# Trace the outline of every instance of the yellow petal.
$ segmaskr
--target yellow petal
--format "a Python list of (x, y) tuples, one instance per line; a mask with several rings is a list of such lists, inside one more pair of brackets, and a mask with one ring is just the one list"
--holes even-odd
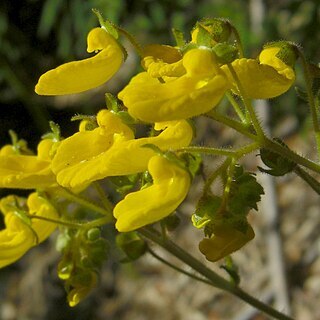
[[(52, 219), (54, 220), (58, 220), (59, 216), (55, 209), (45, 198), (41, 197), (36, 193), (33, 193), (28, 196), (27, 205), (29, 209), (29, 214)], [(37, 234), (39, 242), (40, 243), (49, 237), (56, 228), (58, 226), (54, 223), (43, 220), (37, 219), (32, 219), (32, 228)]]
[[(22, 204), (25, 202), (25, 199), (14, 197), (16, 196), (8, 196), (0, 200), (0, 208), (5, 218), (5, 229), (0, 231), (0, 268), (5, 266), (14, 262), (24, 255), (30, 248), (37, 244), (37, 241), (42, 242), (55, 230), (56, 224), (42, 220), (31, 219), (31, 225), (27, 225), (21, 218), (14, 214), (15, 209), (15, 200)], [(32, 193), (28, 198), (27, 202), (28, 212), (30, 214), (54, 219), (58, 219), (58, 215), (54, 208), (43, 198), (39, 197), (36, 193)]]
[(216, 74), (217, 70), (216, 65), (211, 52), (207, 50), (194, 49), (187, 52), (183, 59), (183, 63), (188, 73), (180, 78), (176, 78), (166, 83), (162, 83), (151, 77), (145, 72), (139, 74), (131, 80), (129, 84), (119, 93), (118, 97), (123, 101), (129, 112), (135, 118), (148, 122), (158, 122), (185, 119), (208, 112), (210, 110), (219, 103), (225, 92), (231, 86), (223, 74)]
[(88, 36), (88, 51), (101, 50), (100, 52), (93, 57), (78, 61), (69, 62), (47, 72), (41, 76), (35, 88), (36, 93), (40, 95), (62, 95), (82, 92), (99, 86), (109, 80), (118, 70), (123, 62), (123, 52), (116, 40), (103, 29), (101, 27), (91, 30)]
[(187, 195), (190, 185), (190, 176), (186, 171), (161, 156), (153, 156), (149, 162), (148, 169), (153, 178), (153, 185), (139, 191), (130, 193), (121, 201), (115, 207), (113, 212), (114, 216), (117, 220), (116, 227), (120, 232), (126, 232), (134, 230), (162, 219), (170, 214), (177, 208)]
[(166, 123), (166, 129), (157, 136), (153, 137), (134, 139), (132, 136), (125, 139), (111, 140), (107, 141), (105, 137), (98, 134), (99, 128), (92, 131), (78, 133), (67, 139), (61, 142), (52, 164), (53, 170), (57, 175), (57, 181), (63, 186), (73, 188), (110, 176), (126, 175), (141, 172), (147, 170), (148, 161), (155, 153), (149, 148), (141, 147), (146, 144), (153, 144), (164, 150), (181, 148), (190, 144), (193, 136), (193, 132), (191, 126), (185, 121)]
[[(246, 93), (249, 98), (258, 99), (266, 99), (275, 97), (280, 95), (287, 91), (292, 85), (295, 79), (295, 74), (292, 68), (288, 66), (275, 56), (280, 49), (278, 48), (269, 48), (262, 51), (260, 55), (260, 64), (257, 60), (251, 59), (238, 59), (232, 62), (232, 65), (235, 70)], [(221, 67), (228, 77), (230, 82), (234, 84), (235, 91), (237, 91), (235, 83), (227, 66)]]
[(126, 140), (134, 138), (132, 130), (122, 122), (120, 118), (113, 113), (107, 110), (103, 110), (98, 113), (97, 118), (99, 127), (91, 131), (81, 131), (66, 139), (61, 141), (52, 162), (52, 170), (57, 176), (57, 182), (63, 186), (78, 187), (96, 179), (91, 180), (93, 175), (104, 175), (99, 171), (105, 166), (101, 162), (101, 155), (105, 154), (114, 143), (119, 140)]
[(142, 64), (145, 69), (151, 77), (156, 78), (168, 76), (169, 77), (175, 77), (182, 76), (186, 71), (183, 65), (182, 60), (182, 55), (177, 48), (165, 45), (154, 44), (145, 47), (143, 52), (144, 56), (142, 60)]
[(15, 155), (11, 155), (7, 156), (0, 156), (0, 187), (3, 188), (31, 189), (39, 188), (43, 188), (53, 186), (56, 182), (55, 177), (52, 172), (50, 168), (50, 161), (38, 159), (37, 156)]
[(236, 251), (242, 247), (248, 242), (254, 238), (254, 232), (251, 226), (248, 224), (246, 233), (242, 233), (242, 232), (230, 226), (225, 226), (225, 225), (218, 228), (212, 237), (203, 239), (199, 244), (199, 249), (205, 256), (207, 260), (214, 262), (219, 260)]

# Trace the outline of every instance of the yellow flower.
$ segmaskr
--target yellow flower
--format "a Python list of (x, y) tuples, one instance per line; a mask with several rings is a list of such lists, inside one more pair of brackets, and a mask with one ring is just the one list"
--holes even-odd
[(168, 77), (177, 77), (181, 76), (186, 73), (186, 71), (182, 63), (182, 55), (178, 49), (167, 45), (153, 44), (145, 47), (143, 51), (144, 58), (142, 60), (142, 64), (145, 69), (151, 77), (155, 78)]
[[(28, 199), (19, 198), (11, 195), (1, 199), (0, 202), (0, 209), (4, 216), (5, 229), (0, 231), (0, 267), (3, 267), (14, 262), (24, 255), (30, 248), (45, 240), (56, 229), (56, 224), (38, 219), (29, 220), (31, 224), (28, 224), (28, 220), (24, 221), (17, 213), (20, 209), (20, 206), (27, 209), (27, 214), (54, 219), (58, 219), (58, 214), (50, 203), (36, 193), (33, 193), (29, 195)], [(19, 208), (17, 208), (17, 203), (19, 204)]]
[(223, 226), (216, 227), (214, 231), (214, 235), (210, 238), (204, 238), (199, 244), (199, 249), (205, 256), (207, 260), (214, 262), (219, 260), (236, 251), (242, 247), (248, 242), (253, 239), (255, 235), (252, 228), (249, 224), (245, 233), (242, 232), (231, 226), (227, 225), (221, 225)]
[(156, 122), (185, 119), (208, 112), (219, 102), (230, 85), (223, 73), (219, 74), (219, 69), (212, 53), (209, 49), (192, 49), (185, 54), (182, 60), (183, 65), (186, 70), (186, 74), (180, 77), (170, 79), (165, 84), (152, 77), (146, 72), (141, 73), (134, 77), (126, 87), (119, 93), (118, 97), (123, 101), (129, 112), (135, 118), (148, 122)]
[(82, 60), (69, 62), (47, 72), (41, 76), (35, 88), (36, 93), (40, 95), (62, 95), (82, 92), (99, 86), (108, 81), (119, 69), (123, 62), (124, 58), (122, 49), (116, 40), (103, 28), (94, 28), (89, 33), (87, 39), (87, 51), (90, 52), (100, 51), (93, 57)]
[(143, 189), (136, 192), (129, 193), (125, 198), (116, 205), (113, 212), (114, 216), (117, 220), (116, 227), (120, 232), (126, 232), (134, 230), (162, 219), (170, 214), (177, 208), (187, 195), (191, 181), (189, 173), (163, 157), (158, 155), (153, 157), (149, 160), (148, 169), (153, 178), (153, 184), (149, 187)]
[(155, 129), (160, 130), (164, 129), (158, 136), (145, 138), (135, 139), (130, 128), (123, 124), (118, 116), (111, 112), (106, 110), (101, 110), (97, 116), (99, 127), (91, 131), (82, 131), (77, 133), (61, 142), (52, 163), (52, 170), (56, 173), (58, 183), (66, 187), (80, 187), (93, 181), (101, 179), (109, 176), (126, 175), (141, 172), (147, 170), (148, 161), (156, 153), (149, 148), (141, 147), (146, 144), (153, 144), (164, 150), (180, 148), (189, 145), (192, 139), (193, 133), (191, 126), (185, 121), (155, 124)]
[(30, 189), (50, 187), (56, 184), (55, 177), (50, 168), (51, 163), (50, 150), (54, 143), (51, 139), (45, 139), (40, 142), (38, 146), (38, 151), (37, 155), (33, 155), (19, 154), (13, 151), (13, 148), (9, 146), (4, 146), (0, 151), (0, 188), (5, 188)]
[[(280, 49), (279, 47), (271, 47), (263, 50), (259, 56), (259, 60), (242, 58), (243, 59), (237, 59), (231, 63), (238, 76), (247, 96), (254, 99), (266, 99), (275, 97), (280, 95), (287, 91), (292, 85), (295, 80), (295, 73), (292, 67), (288, 66), (276, 56)], [(228, 68), (225, 64), (222, 68), (228, 77), (230, 82), (234, 85), (233, 89), (237, 92), (236, 85)]]

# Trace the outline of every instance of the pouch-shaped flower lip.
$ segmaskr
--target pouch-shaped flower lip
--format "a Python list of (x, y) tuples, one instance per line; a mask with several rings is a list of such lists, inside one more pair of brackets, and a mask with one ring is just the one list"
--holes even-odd
[(183, 65), (187, 71), (186, 74), (178, 78), (174, 78), (165, 83), (160, 83), (158, 80), (151, 77), (145, 72), (139, 74), (131, 80), (129, 84), (117, 95), (123, 101), (129, 112), (132, 116), (143, 121), (150, 122), (157, 122), (184, 119), (190, 118), (207, 112), (217, 105), (223, 96), (226, 90), (231, 87), (224, 74), (225, 73), (217, 74), (217, 65), (211, 51), (203, 49), (192, 49), (186, 53), (183, 59)]
[(185, 198), (188, 192), (190, 186), (191, 180), (189, 173), (163, 157), (158, 155), (153, 157), (149, 160), (148, 169), (153, 178), (153, 184), (149, 187), (143, 189), (136, 192), (129, 193), (125, 198), (116, 205), (113, 212), (114, 216), (117, 220), (116, 227), (120, 232), (126, 232), (135, 230), (141, 227), (160, 220), (167, 216), (175, 210)]
[(78, 182), (70, 187), (76, 187), (81, 185), (88, 181), (94, 171), (95, 174), (100, 169), (95, 166), (100, 160), (101, 155), (108, 151), (115, 141), (133, 139), (134, 135), (131, 129), (121, 121), (121, 119), (114, 113), (103, 108), (97, 115), (97, 121), (99, 126), (91, 131), (81, 131), (62, 141), (60, 143), (52, 162), (52, 170), (57, 176), (57, 180), (61, 185), (66, 186), (70, 184), (70, 179)]
[(89, 33), (87, 39), (88, 47), (87, 49), (88, 53), (99, 50), (99, 51), (95, 56), (82, 60), (69, 62), (61, 65), (54, 69), (50, 70), (41, 76), (35, 88), (35, 92), (40, 95), (62, 95), (78, 93), (97, 87), (108, 81), (119, 69), (123, 62), (124, 58), (122, 49), (115, 39), (103, 28), (94, 28)]
[[(14, 196), (8, 196), (0, 200), (0, 209), (4, 215), (5, 229), (0, 231), (0, 268), (1, 268), (14, 262), (24, 255), (30, 248), (37, 244), (36, 241), (42, 242), (55, 230), (56, 224), (42, 220), (33, 219), (30, 226), (29, 226), (17, 216), (13, 213), (14, 207), (11, 210), (10, 204), (14, 203), (15, 198), (19, 203), (23, 200)], [(46, 217), (53, 219), (58, 219), (58, 215), (54, 208), (43, 198), (39, 197), (37, 193), (31, 193), (27, 200), (27, 205), (30, 214)]]
[[(131, 131), (131, 136), (112, 135), (108, 136), (99, 133), (101, 128), (97, 128), (92, 131), (80, 132), (61, 142), (54, 159), (52, 163), (52, 170), (56, 173), (58, 183), (66, 187), (77, 187), (110, 176), (126, 175), (141, 172), (147, 170), (148, 161), (156, 153), (149, 148), (141, 147), (147, 144), (154, 144), (163, 150), (176, 149), (189, 145), (193, 137), (193, 133), (192, 128), (187, 121), (183, 121), (160, 124), (156, 124), (156, 129), (164, 129), (158, 136), (135, 139)], [(117, 121), (113, 120), (113, 125)], [(111, 127), (106, 125), (106, 129)], [(116, 119), (120, 120), (115, 114)]]
[(56, 183), (55, 177), (51, 170), (51, 160), (49, 156), (49, 150), (53, 143), (52, 140), (46, 139), (40, 142), (38, 146), (38, 155), (26, 155), (4, 152), (0, 152), (0, 187), (5, 188), (28, 189), (42, 188), (54, 186)]
[[(276, 97), (287, 91), (292, 85), (295, 80), (295, 75), (294, 70), (279, 59), (276, 55), (280, 48), (267, 48), (260, 53), (259, 60), (242, 58), (233, 61), (232, 65), (248, 97), (254, 99), (267, 99)], [(238, 92), (233, 78), (227, 66), (225, 64), (222, 68), (231, 83), (234, 83), (233, 91)]]

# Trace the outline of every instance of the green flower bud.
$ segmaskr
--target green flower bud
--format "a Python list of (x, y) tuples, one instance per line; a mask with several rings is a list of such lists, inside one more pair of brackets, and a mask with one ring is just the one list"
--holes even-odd
[(173, 231), (178, 227), (180, 223), (180, 219), (177, 215), (173, 214), (165, 218), (164, 219), (163, 221), (165, 226), (168, 231)]
[(99, 228), (93, 228), (89, 230), (88, 229), (87, 235), (87, 239), (90, 241), (94, 241), (98, 240), (101, 236), (101, 232)]
[[(263, 168), (259, 167), (257, 168), (262, 172), (267, 173), (274, 176), (282, 176), (290, 172), (295, 168), (296, 164), (288, 159), (278, 154), (266, 149), (261, 149), (260, 152), (260, 156), (262, 161), (266, 166), (270, 168), (270, 170), (267, 170)], [(282, 142), (283, 141), (277, 140), (280, 144), (286, 147), (288, 147)]]
[(280, 49), (276, 55), (276, 57), (286, 64), (287, 66), (294, 67), (296, 61), (299, 56), (298, 53), (298, 49), (297, 45), (291, 42), (285, 41), (279, 41), (270, 43), (264, 45), (264, 49), (273, 48), (278, 48)]
[(119, 248), (121, 248), (130, 260), (135, 260), (139, 258), (145, 253), (147, 249), (147, 245), (145, 241), (140, 238), (136, 232), (128, 232), (126, 233), (121, 233), (117, 235), (116, 240), (116, 244), (117, 244)]
[(74, 268), (73, 262), (71, 260), (67, 259), (64, 258), (63, 260), (59, 262), (58, 267), (58, 277), (63, 280), (65, 280), (70, 279), (72, 272)]
[(210, 47), (214, 46), (216, 43), (223, 42), (227, 42), (231, 34), (232, 30), (231, 26), (228, 20), (214, 18), (216, 19), (205, 19), (197, 23), (191, 33), (192, 37), (192, 42), (200, 45), (204, 45)]

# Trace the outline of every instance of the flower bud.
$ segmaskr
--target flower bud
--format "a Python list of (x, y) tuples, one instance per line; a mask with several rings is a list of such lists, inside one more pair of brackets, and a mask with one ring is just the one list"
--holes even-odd
[(191, 33), (192, 38), (192, 42), (193, 42), (199, 45), (205, 45), (211, 47), (220, 42), (227, 42), (231, 34), (231, 25), (227, 20), (223, 19), (219, 19), (215, 18), (216, 19), (205, 19), (197, 23)]

